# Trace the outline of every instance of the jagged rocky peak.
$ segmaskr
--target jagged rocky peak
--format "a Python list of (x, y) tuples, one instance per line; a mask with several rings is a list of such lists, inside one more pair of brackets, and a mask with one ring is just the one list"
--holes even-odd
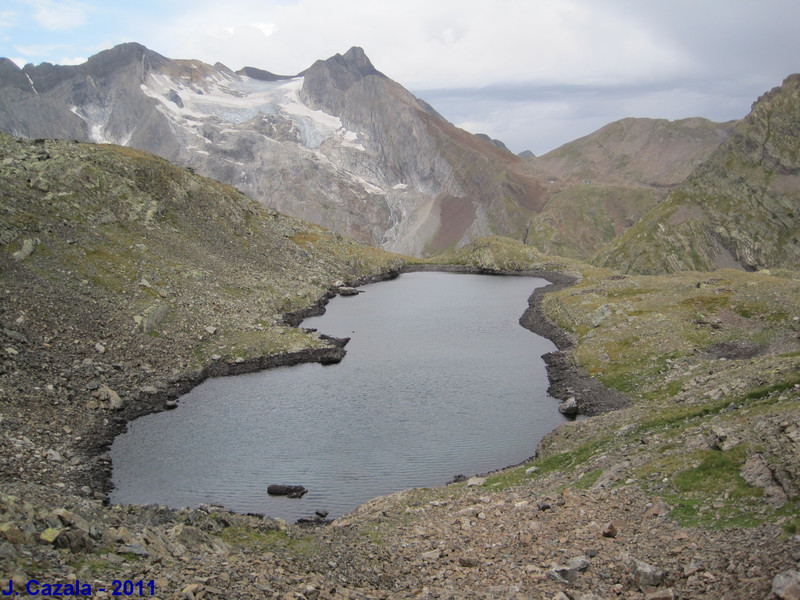
[(30, 83), (24, 72), (11, 60), (7, 58), (0, 58), (0, 80), (5, 86), (14, 87), (27, 91), (30, 89)]
[(491, 143), (498, 148), (509, 151), (508, 150), (507, 146), (500, 140), (493, 138), (486, 134), (482, 133), (477, 133), (475, 136)]
[(324, 61), (318, 61), (314, 64), (323, 63), (331, 70), (333, 75), (340, 75), (344, 73), (348, 73), (358, 79), (371, 75), (377, 75), (384, 77), (373, 65), (361, 47), (351, 47), (344, 55), (338, 54)]
[(343, 94), (359, 81), (371, 76), (376, 76), (385, 79), (385, 76), (374, 67), (362, 48), (358, 47), (352, 47), (343, 55), (337, 54), (327, 60), (318, 60), (309, 68), (301, 73), (304, 79), (301, 95), (302, 100), (312, 107), (322, 109), (337, 115), (341, 110), (342, 98)]

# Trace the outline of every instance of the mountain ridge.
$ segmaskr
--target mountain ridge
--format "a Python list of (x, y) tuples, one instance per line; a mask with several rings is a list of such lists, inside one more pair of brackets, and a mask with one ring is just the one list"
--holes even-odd
[(736, 122), (718, 123), (698, 118), (671, 121), (660, 119), (626, 118), (609, 124), (588, 135), (568, 143), (540, 157), (529, 158), (522, 163), (524, 173), (545, 183), (546, 204), (540, 212), (532, 217), (524, 241), (548, 253), (585, 259), (600, 251), (656, 206), (727, 138)]
[[(81, 66), (27, 65), (22, 71), (4, 63), (0, 85), (0, 129), (31, 138), (50, 137), (122, 144), (153, 152), (169, 160), (238, 187), (273, 208), (321, 224), (366, 243), (411, 253), (462, 243), (488, 233), (520, 234), (522, 228), (491, 206), (495, 191), (477, 192), (473, 177), (488, 180), (483, 170), (500, 171), (496, 162), (495, 147), (479, 145), (465, 153), (478, 172), (458, 166), (466, 160), (459, 152), (443, 154), (442, 146), (475, 145), (472, 135), (456, 129), (428, 105), (378, 71), (359, 47), (317, 62), (296, 76), (280, 76), (250, 67), (237, 73), (220, 64), (210, 66), (195, 60), (171, 60), (134, 42), (98, 53)], [(452, 204), (471, 219), (455, 228), (441, 220)], [(518, 198), (506, 191), (501, 201), (515, 205)]]
[(749, 270), (784, 267), (793, 268), (800, 266), (800, 220), (796, 217), (800, 199), (800, 124), (800, 74), (794, 74), (755, 101), (749, 114), (736, 125), (730, 138), (725, 142), (660, 204), (595, 259), (596, 263), (632, 272), (656, 273), (731, 267)]
[[(457, 128), (425, 102), (377, 70), (360, 47), (315, 63), (294, 77), (248, 66), (236, 72), (221, 64), (209, 65), (195, 60), (167, 58), (137, 43), (128, 43), (99, 53), (81, 66), (27, 65), (21, 70), (9, 61), (0, 64), (0, 129), (29, 138), (56, 138), (116, 143), (142, 149), (234, 186), (274, 209), (321, 225), (365, 243), (408, 254), (424, 255), (462, 246), (485, 235), (503, 235), (526, 241), (542, 250), (586, 259), (640, 218), (662, 196), (653, 177), (639, 182), (613, 176), (608, 168), (592, 176), (595, 188), (581, 185), (581, 169), (553, 157), (580, 145), (580, 140), (542, 157), (525, 159), (509, 152), (501, 142)], [(697, 148), (716, 143), (712, 135), (707, 139), (687, 142), (687, 157), (696, 156)]]

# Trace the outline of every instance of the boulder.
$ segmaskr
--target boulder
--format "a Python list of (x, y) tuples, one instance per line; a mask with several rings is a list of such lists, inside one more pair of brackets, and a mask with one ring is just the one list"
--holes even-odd
[(661, 584), (664, 578), (664, 571), (643, 561), (635, 560), (633, 576), (635, 581), (640, 587), (657, 586)]
[(560, 413), (566, 416), (573, 416), (577, 415), (579, 410), (577, 401), (575, 397), (570, 397), (559, 405), (558, 409)]
[(800, 572), (793, 570), (788, 570), (775, 575), (772, 584), (772, 593), (783, 600), (800, 600)]
[(267, 491), (269, 495), (278, 496), (286, 496), (290, 498), (300, 498), (308, 492), (306, 488), (300, 485), (292, 485), (272, 484), (268, 486)]

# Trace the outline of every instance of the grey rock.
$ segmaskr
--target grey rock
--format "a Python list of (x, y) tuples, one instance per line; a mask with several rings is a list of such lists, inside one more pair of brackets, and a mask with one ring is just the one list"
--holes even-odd
[(137, 556), (144, 557), (148, 557), (149, 554), (146, 548), (140, 543), (133, 543), (120, 546), (117, 551), (118, 554), (133, 554)]
[(558, 409), (560, 413), (566, 416), (574, 416), (578, 414), (579, 410), (577, 401), (575, 397), (570, 397), (559, 405)]
[(763, 488), (765, 495), (774, 506), (782, 506), (788, 500), (788, 496), (779, 483), (775, 480), (773, 471), (761, 454), (752, 454), (747, 460), (740, 472), (740, 476), (748, 483), (753, 486)]
[(38, 243), (38, 240), (30, 239), (25, 239), (23, 242), (22, 248), (16, 252), (13, 253), (12, 257), (17, 261), (22, 261), (29, 257), (33, 252), (35, 248)]
[(590, 567), (590, 563), (589, 559), (585, 556), (572, 557), (568, 562), (567, 565), (570, 569), (573, 569), (581, 572), (586, 570)]
[(616, 526), (613, 522), (609, 522), (602, 527), (601, 534), (603, 537), (612, 538), (616, 538), (618, 531)]
[(112, 389), (106, 385), (101, 385), (100, 392), (103, 398), (109, 402), (109, 408), (116, 411), (124, 409), (124, 402), (117, 392)]
[(459, 558), (459, 564), (463, 567), (472, 568), (477, 567), (480, 563), (480, 559), (475, 555), (473, 554), (464, 555)]
[(776, 574), (773, 580), (771, 588), (772, 593), (782, 600), (800, 600), (800, 573), (796, 570), (789, 570)]
[(675, 594), (673, 588), (665, 588), (650, 592), (645, 595), (645, 600), (675, 600)]
[(577, 570), (569, 568), (565, 566), (561, 566), (554, 568), (547, 571), (547, 576), (557, 582), (567, 584), (571, 584), (577, 581), (579, 574)]
[(291, 498), (300, 498), (308, 492), (306, 488), (300, 485), (272, 484), (268, 486), (267, 492), (269, 495), (284, 496)]
[(590, 316), (590, 325), (595, 328), (599, 327), (603, 322), (609, 318), (611, 314), (611, 310), (608, 304), (604, 304), (597, 308)]
[(663, 582), (664, 576), (664, 571), (643, 561), (635, 560), (634, 563), (633, 577), (637, 584), (641, 586), (658, 586)]

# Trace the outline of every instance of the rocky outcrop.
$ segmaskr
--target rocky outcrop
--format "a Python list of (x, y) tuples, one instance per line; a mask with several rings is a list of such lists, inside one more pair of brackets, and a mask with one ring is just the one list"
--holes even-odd
[(765, 94), (755, 102), (749, 115), (736, 126), (731, 137), (660, 205), (653, 210), (596, 258), (595, 263), (629, 272), (658, 273), (686, 270), (710, 270), (727, 267), (752, 270), (776, 267), (796, 268), (800, 263), (800, 221), (797, 217), (797, 208), (800, 203), (800, 99), (800, 75), (791, 75), (782, 85)]

